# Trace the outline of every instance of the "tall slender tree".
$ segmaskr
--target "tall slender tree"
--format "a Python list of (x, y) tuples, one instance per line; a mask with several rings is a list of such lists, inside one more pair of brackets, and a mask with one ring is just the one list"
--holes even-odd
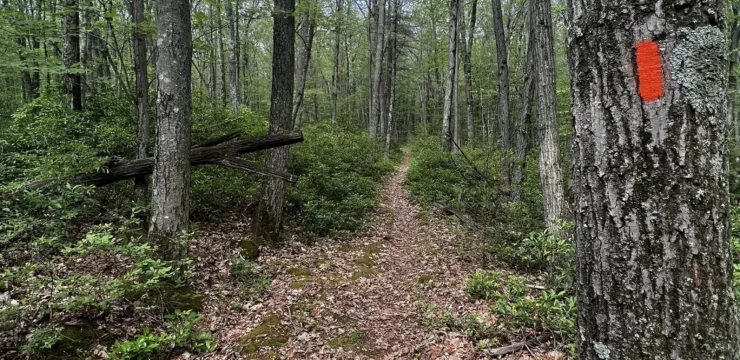
[(342, 26), (341, 26), (344, 15), (343, 10), (343, 6), (344, 0), (336, 0), (336, 4), (334, 16), (335, 25), (334, 30), (333, 59), (332, 79), (331, 108), (331, 122), (336, 124), (337, 118), (337, 106), (339, 87), (340, 49), (340, 45)]
[(467, 39), (464, 39), (462, 43), (464, 45), (463, 56), (463, 63), (465, 82), (466, 109), (467, 141), (470, 145), (473, 141), (474, 135), (474, 122), (473, 111), (474, 107), (473, 98), (472, 69), (472, 51), (476, 26), (477, 6), (477, 0), (472, 0), (471, 8), (469, 17), (470, 19), (469, 24), (467, 27)]
[[(510, 149), (510, 131), (509, 127), (510, 121), (510, 113), (509, 108), (510, 100), (509, 85), (508, 45), (504, 27), (504, 21), (501, 0), (492, 0), (494, 35), (496, 43), (496, 57), (498, 69), (498, 140), (498, 144), (501, 149)], [(538, 0), (529, 0), (533, 2)]]
[[(275, 0), (273, 14), (274, 23), (273, 38), (272, 81), (269, 134), (277, 134), (292, 131), (293, 127), (292, 106), (294, 83), (295, 59), (295, 0)], [(260, 202), (255, 227), (258, 238), (272, 242), (278, 242), (281, 233), (285, 184), (282, 180), (275, 178), (268, 178), (264, 183), (262, 196)], [(268, 167), (279, 170), (285, 170), (289, 153), (289, 147), (268, 149), (266, 163)]]
[(447, 19), (448, 27), (448, 54), (447, 69), (445, 75), (446, 80), (443, 104), (442, 131), (443, 143), (443, 149), (446, 151), (451, 151), (453, 147), (454, 127), (452, 123), (454, 114), (454, 97), (456, 85), (457, 59), (458, 31), (459, 22), (458, 17), (460, 5), (459, 0), (449, 0), (449, 14)]
[(228, 49), (229, 71), (229, 97), (230, 109), (232, 116), (236, 116), (240, 102), (239, 63), (238, 19), (235, 13), (231, 0), (224, 0), (227, 21), (228, 29)]
[(689, 2), (681, 6), (661, 6), (661, 1), (625, 1), (606, 6), (601, 2), (589, 0), (569, 5), (569, 60), (572, 73), (572, 97), (575, 137), (572, 150), (575, 206), (575, 235), (577, 258), (579, 359), (740, 359), (736, 310), (732, 284), (733, 271), (729, 225), (726, 96), (726, 48), (722, 1)]
[(64, 78), (64, 92), (67, 97), (67, 105), (72, 110), (82, 110), (82, 91), (80, 61), (80, 28), (79, 5), (78, 0), (65, 0), (64, 5), (64, 14), (62, 18), (63, 44), (63, 60), (66, 71)]
[(187, 229), (189, 212), (190, 159), (190, 140), (192, 121), (191, 84), (192, 39), (190, 5), (188, 0), (158, 0), (156, 8), (157, 39), (158, 53), (156, 68), (158, 78), (156, 135), (154, 157), (152, 211), (149, 233), (161, 240), (160, 249), (166, 258), (177, 258), (181, 256), (184, 249), (179, 248), (174, 238)]
[(301, 106), (303, 102), (305, 87), (312, 54), (313, 43), (316, 31), (316, 4), (312, 1), (307, 1), (301, 12), (298, 33), (298, 54), (296, 62), (295, 79), (295, 93), (293, 98), (292, 111), (292, 115), (294, 127), (298, 128), (301, 118)]
[(545, 221), (549, 229), (555, 229), (556, 221), (562, 219), (565, 206), (564, 192), (560, 162), (559, 150), (555, 88), (556, 83), (551, 6), (551, 0), (535, 0), (537, 5), (534, 9), (535, 13), (529, 15), (536, 17), (536, 30), (534, 34), (537, 42), (536, 48), (537, 88), (536, 114), (539, 143), (539, 158), (540, 180)]
[(532, 104), (535, 91), (535, 86), (538, 82), (538, 73), (536, 65), (537, 39), (537, 17), (535, 16), (537, 3), (536, 1), (529, 1), (529, 12), (528, 37), (525, 58), (525, 75), (524, 84), (521, 95), (521, 103), (520, 110), (513, 128), (514, 132), (514, 160), (512, 164), (510, 188), (511, 189), (510, 196), (512, 200), (517, 201), (521, 200), (521, 186), (524, 179), (524, 168), (527, 154), (529, 147), (529, 142), (527, 136), (532, 114)]
[[(132, 39), (133, 43), (134, 67), (136, 82), (135, 102), (137, 109), (137, 147), (136, 158), (140, 159), (148, 157), (148, 146), (150, 134), (149, 111), (148, 112), (149, 100), (149, 96), (148, 92), (149, 86), (147, 68), (147, 57), (146, 34), (143, 28), (145, 23), (144, 10), (144, 0), (131, 0), (131, 11), (133, 23), (133, 30)], [(148, 190), (148, 186), (145, 175), (135, 178), (135, 198), (142, 203), (146, 198)]]
[(384, 51), (385, 4), (386, 0), (375, 0), (376, 4), (375, 10), (376, 14), (375, 52), (373, 60), (374, 70), (372, 80), (372, 91), (370, 112), (369, 125), (369, 135), (371, 139), (375, 139), (378, 132), (381, 119), (381, 114), (383, 110), (382, 103), (382, 75)]

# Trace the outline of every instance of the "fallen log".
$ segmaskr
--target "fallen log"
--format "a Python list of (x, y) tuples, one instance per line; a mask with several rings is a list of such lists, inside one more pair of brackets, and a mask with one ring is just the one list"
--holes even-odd
[[(293, 183), (297, 181), (297, 177), (286, 172), (269, 168), (238, 158), (239, 155), (297, 143), (303, 141), (302, 133), (297, 132), (283, 134), (271, 135), (254, 139), (244, 139), (227, 142), (222, 142), (233, 139), (233, 135), (206, 142), (216, 145), (205, 146), (201, 145), (191, 149), (190, 158), (191, 166), (214, 164), (256, 173), (267, 176), (274, 176)], [(104, 172), (78, 175), (65, 180), (72, 184), (101, 186), (143, 175), (148, 175), (152, 173), (154, 168), (154, 157), (125, 161), (109, 168)], [(25, 188), (38, 189), (60, 181), (60, 179), (46, 179), (29, 183)]]
[(536, 338), (502, 347), (497, 348), (493, 349), (484, 350), (484, 354), (491, 356), (501, 356), (520, 351), (525, 348), (534, 347), (543, 343), (550, 339), (552, 335), (550, 332), (546, 331), (538, 336)]

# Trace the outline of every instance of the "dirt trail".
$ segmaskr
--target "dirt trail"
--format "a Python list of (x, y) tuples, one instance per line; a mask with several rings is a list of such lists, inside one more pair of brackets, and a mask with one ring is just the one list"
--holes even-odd
[(289, 359), (475, 359), (474, 347), (462, 334), (441, 331), (434, 324), (434, 315), (444, 311), (459, 317), (462, 313), (476, 312), (483, 318), (489, 317), (485, 304), (469, 303), (464, 294), (464, 279), (474, 268), (474, 262), (459, 251), (459, 241), (449, 223), (421, 211), (420, 207), (411, 201), (403, 186), (410, 160), (407, 154), (398, 170), (382, 187), (382, 202), (370, 221), (371, 227), (361, 234), (342, 240), (321, 240), (311, 246), (298, 243), (263, 253), (259, 260), (260, 267), (274, 275), (267, 295), (256, 302), (242, 305), (243, 313), (229, 315), (225, 304), (206, 301), (205, 317), (222, 345), (217, 358)]

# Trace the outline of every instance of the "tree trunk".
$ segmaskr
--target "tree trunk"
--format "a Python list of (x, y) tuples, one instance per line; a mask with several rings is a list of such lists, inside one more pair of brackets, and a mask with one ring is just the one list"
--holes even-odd
[(463, 61), (465, 81), (466, 103), (466, 108), (467, 140), (468, 144), (472, 144), (474, 137), (474, 125), (473, 110), (474, 106), (473, 102), (472, 85), (472, 66), (471, 57), (476, 25), (477, 5), (477, 0), (473, 0), (470, 15), (470, 21), (467, 36), (469, 37), (462, 42), (465, 46), (463, 56)]
[(727, 113), (728, 119), (728, 126), (732, 128), (736, 147), (740, 142), (740, 124), (738, 124), (736, 111), (737, 87), (737, 73), (738, 47), (740, 40), (740, 26), (738, 16), (738, 6), (733, 0), (731, 5), (733, 17), (732, 25), (730, 31), (730, 42), (728, 50), (729, 58), (728, 67), (729, 71), (728, 82), (728, 94), (729, 92)]
[(391, 12), (393, 17), (389, 34), (392, 38), (390, 48), (390, 61), (389, 65), (390, 69), (389, 80), (389, 90), (387, 122), (385, 138), (384, 151), (383, 155), (385, 159), (389, 158), (392, 133), (392, 128), (395, 112), (396, 76), (397, 41), (397, 34), (396, 36), (398, 17), (398, 0), (391, 0)]
[(157, 0), (156, 22), (158, 31), (157, 40), (159, 51), (157, 62), (157, 76), (159, 80), (157, 92), (157, 119), (153, 177), (152, 217), (149, 232), (161, 240), (160, 250), (166, 258), (178, 259), (182, 254), (175, 237), (188, 228), (189, 204), (191, 115), (191, 76), (192, 42), (190, 4), (188, 0)]
[[(137, 146), (136, 159), (142, 159), (148, 157), (148, 145), (150, 136), (148, 106), (148, 85), (147, 62), (146, 34), (141, 27), (143, 26), (145, 21), (144, 12), (144, 0), (131, 0), (133, 25), (133, 44), (134, 62), (136, 81), (136, 90), (135, 99), (137, 110)], [(144, 202), (148, 191), (148, 186), (145, 175), (135, 178), (135, 199), (140, 202)]]
[(532, 103), (535, 91), (535, 86), (538, 82), (537, 67), (536, 68), (537, 39), (536, 28), (538, 25), (536, 21), (536, 1), (529, 1), (529, 13), (528, 38), (525, 59), (525, 74), (524, 85), (521, 96), (521, 107), (518, 116), (514, 125), (514, 160), (512, 164), (510, 188), (511, 190), (510, 196), (513, 201), (521, 201), (521, 188), (524, 178), (524, 168), (529, 147), (529, 143), (527, 136), (529, 125), (531, 121), (531, 117)]
[(340, 57), (341, 24), (343, 15), (343, 4), (344, 0), (336, 0), (336, 4), (335, 19), (336, 23), (334, 31), (335, 31), (335, 36), (333, 52), (333, 70), (332, 74), (331, 113), (331, 122), (336, 124), (337, 118), (337, 105), (338, 95), (339, 79)]
[(228, 39), (229, 83), (229, 91), (230, 109), (232, 117), (237, 116), (239, 104), (240, 104), (239, 73), (239, 67), (238, 50), (239, 46), (238, 39), (238, 21), (236, 17), (230, 0), (224, 0), (228, 29)]
[(298, 55), (296, 63), (295, 84), (296, 88), (292, 106), (292, 115), (294, 128), (297, 129), (300, 123), (300, 109), (303, 102), (305, 86), (312, 53), (313, 40), (316, 32), (315, 4), (311, 1), (310, 7), (301, 14), (300, 28), (298, 32), (299, 36), (298, 51)]
[(508, 54), (508, 46), (504, 30), (502, 6), (500, 0), (492, 0), (494, 32), (494, 36), (496, 42), (498, 74), (499, 83), (498, 86), (498, 114), (499, 148), (506, 150), (510, 148), (510, 132), (509, 127), (510, 121), (509, 100), (509, 77)]
[(221, 92), (222, 106), (226, 106), (227, 102), (227, 94), (226, 65), (225, 53), (223, 41), (223, 28), (221, 14), (221, 8), (220, 3), (218, 7), (217, 26), (217, 30), (219, 53), (220, 66), (221, 88)]
[(376, 0), (376, 27), (374, 63), (374, 73), (372, 81), (372, 92), (370, 113), (369, 120), (369, 137), (374, 140), (377, 136), (378, 129), (381, 118), (382, 106), (381, 102), (382, 84), (381, 80), (382, 76), (384, 47), (384, 43), (385, 5), (385, 0)]
[(446, 81), (444, 97), (442, 126), (443, 148), (444, 151), (451, 151), (453, 147), (452, 143), (454, 130), (451, 123), (453, 101), (454, 101), (454, 89), (456, 85), (455, 81), (456, 77), (457, 59), (458, 28), (459, 0), (449, 0), (449, 13), (447, 21), (448, 25), (448, 57), (447, 70), (445, 74)]
[(62, 17), (63, 45), (63, 60), (66, 71), (64, 75), (64, 92), (67, 97), (67, 104), (69, 109), (77, 111), (82, 109), (81, 75), (79, 70), (80, 56), (80, 35), (79, 31), (80, 25), (78, 0), (65, 0), (64, 13)]
[[(294, 85), (295, 56), (295, 0), (275, 0), (273, 42), (272, 81), (269, 134), (279, 134), (289, 132), (293, 129), (292, 105)], [(285, 188), (284, 182), (277, 179), (270, 178), (265, 181), (255, 224), (256, 237), (275, 243), (279, 240), (282, 227), (283, 204)], [(286, 169), (289, 147), (282, 147), (268, 150), (266, 163), (268, 167), (281, 171)]]
[(537, 4), (534, 15), (537, 19), (536, 34), (537, 47), (536, 65), (538, 70), (537, 97), (537, 124), (540, 147), (539, 154), (540, 181), (542, 189), (542, 198), (545, 222), (549, 229), (554, 229), (556, 220), (562, 219), (565, 203), (559, 154), (556, 110), (555, 87), (555, 70), (552, 21), (551, 16), (551, 0), (536, 0)]
[(713, 1), (665, 4), (658, 1), (625, 1), (604, 6), (603, 2), (590, 0), (570, 5), (569, 60), (572, 77), (572, 97), (575, 137), (572, 149), (578, 296), (579, 358), (585, 360), (608, 359), (740, 359), (737, 323), (732, 284), (733, 269), (729, 225), (726, 96), (726, 48), (722, 1)]

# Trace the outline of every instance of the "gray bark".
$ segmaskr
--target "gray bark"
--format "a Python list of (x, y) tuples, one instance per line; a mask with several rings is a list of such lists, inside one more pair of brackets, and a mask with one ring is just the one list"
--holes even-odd
[(497, 56), (498, 76), (499, 81), (498, 88), (498, 129), (499, 147), (505, 150), (510, 148), (510, 132), (509, 127), (510, 121), (509, 100), (509, 77), (508, 54), (508, 46), (504, 30), (502, 7), (501, 0), (492, 0), (494, 31), (494, 35), (496, 43)]
[(296, 62), (295, 85), (296, 87), (292, 107), (292, 115), (294, 126), (297, 129), (300, 123), (300, 109), (303, 102), (305, 86), (312, 53), (313, 42), (316, 30), (316, 24), (314, 4), (311, 2), (311, 8), (304, 11), (301, 15), (298, 44), (298, 54)]
[(369, 122), (369, 135), (371, 139), (376, 139), (382, 110), (382, 92), (381, 83), (384, 53), (384, 39), (385, 9), (385, 0), (376, 0), (376, 25), (375, 48), (375, 52), (373, 60), (374, 64), (374, 70), (372, 82), (372, 92), (370, 113)]
[(231, 3), (231, 0), (224, 0), (228, 29), (228, 39), (229, 83), (229, 93), (230, 111), (232, 116), (236, 116), (238, 112), (238, 108), (240, 103), (239, 72), (239, 53), (238, 30), (238, 21)]
[(335, 35), (333, 51), (333, 70), (332, 74), (331, 113), (331, 122), (336, 124), (337, 116), (337, 107), (338, 95), (339, 79), (340, 57), (341, 24), (343, 15), (343, 4), (344, 0), (336, 0), (336, 5), (335, 18), (336, 23), (334, 31)]
[(537, 19), (535, 32), (537, 44), (536, 59), (536, 66), (538, 70), (537, 83), (537, 127), (540, 146), (539, 151), (539, 159), (540, 179), (545, 222), (549, 229), (554, 229), (556, 221), (562, 218), (565, 206), (564, 193), (559, 153), (556, 111), (555, 86), (556, 85), (553, 39), (553, 32), (551, 14), (551, 0), (536, 0), (537, 4), (534, 15)]
[(149, 233), (163, 240), (159, 248), (166, 258), (178, 258), (181, 254), (176, 242), (171, 239), (187, 229), (189, 209), (190, 158), (191, 112), (191, 76), (192, 42), (190, 4), (188, 0), (158, 0), (156, 14), (158, 55), (157, 62), (157, 74), (158, 78), (156, 136), (154, 156), (152, 211)]
[(221, 92), (222, 106), (226, 106), (227, 102), (227, 97), (228, 93), (227, 89), (226, 70), (226, 63), (224, 46), (223, 33), (223, 28), (221, 14), (221, 7), (219, 2), (218, 10), (217, 23), (217, 31), (219, 54), (218, 56), (220, 61)]
[(733, 19), (730, 31), (730, 42), (728, 50), (729, 57), (728, 68), (729, 69), (728, 84), (729, 93), (727, 114), (728, 118), (728, 124), (733, 130), (735, 144), (740, 144), (740, 124), (738, 124), (736, 111), (737, 87), (737, 76), (738, 46), (740, 42), (740, 26), (738, 16), (738, 6), (733, 0), (731, 6), (733, 15)]
[(521, 188), (524, 178), (524, 169), (527, 153), (529, 149), (529, 142), (527, 138), (527, 131), (531, 121), (532, 111), (532, 105), (535, 89), (535, 85), (538, 81), (537, 69), (535, 59), (537, 50), (536, 17), (532, 15), (536, 13), (536, 1), (530, 1), (529, 6), (530, 21), (528, 27), (528, 37), (525, 58), (526, 63), (524, 85), (521, 96), (521, 108), (514, 126), (514, 160), (512, 164), (510, 188), (511, 190), (510, 196), (512, 200), (517, 201), (521, 200)]
[[(726, 95), (726, 48), (722, 0), (671, 3), (631, 0), (604, 5), (601, 1), (588, 0), (569, 4), (569, 63), (572, 75), (572, 108), (575, 136), (572, 149), (578, 296), (579, 359), (740, 359), (740, 354), (732, 280), (733, 268), (729, 224)], [(640, 94), (635, 45), (646, 40), (653, 40), (658, 47), (663, 93), (655, 100), (644, 101)]]
[(474, 42), (474, 37), (476, 25), (477, 7), (477, 0), (473, 0), (472, 2), (470, 14), (470, 22), (468, 27), (467, 40), (462, 41), (465, 46), (463, 54), (463, 62), (465, 81), (466, 103), (466, 108), (467, 140), (468, 144), (472, 144), (474, 137), (474, 125), (473, 110), (474, 106), (473, 102), (472, 85), (472, 64), (471, 59), (472, 49)]
[[(275, 0), (275, 8), (273, 12), (274, 23), (273, 40), (272, 81), (269, 134), (277, 134), (289, 132), (294, 128), (291, 105), (293, 98), (295, 62), (295, 0)], [(283, 203), (286, 184), (278, 179), (270, 178), (265, 181), (255, 224), (256, 235), (260, 239), (275, 243), (279, 240), (282, 226)], [(268, 149), (266, 166), (279, 171), (284, 171), (286, 167), (288, 158), (288, 147)]]
[(451, 121), (453, 107), (455, 81), (456, 77), (457, 59), (458, 28), (459, 0), (449, 0), (449, 13), (447, 21), (448, 25), (448, 35), (449, 39), (448, 46), (448, 57), (447, 70), (445, 74), (446, 81), (443, 105), (442, 131), (443, 141), (443, 147), (444, 151), (451, 151), (453, 147), (452, 143), (454, 130)]
[[(144, 12), (144, 0), (131, 0), (131, 9), (133, 24), (133, 33), (132, 35), (136, 84), (135, 100), (137, 109), (137, 146), (136, 159), (142, 159), (148, 156), (148, 146), (150, 135), (150, 129), (148, 105), (149, 101), (148, 92), (147, 56), (146, 37), (145, 31), (141, 28), (145, 21)], [(146, 176), (140, 176), (135, 179), (135, 199), (140, 202), (144, 202), (148, 191), (148, 184), (146, 180)]]
[(387, 121), (383, 158), (388, 159), (390, 151), (393, 121), (395, 114), (396, 75), (397, 45), (397, 35), (396, 35), (398, 16), (398, 0), (391, 0), (391, 12), (393, 17), (389, 34), (392, 38), (390, 48), (389, 65), (390, 69), (389, 80), (389, 91)]
[(80, 55), (80, 29), (79, 6), (78, 0), (65, 0), (64, 5), (64, 14), (62, 18), (63, 46), (63, 63), (67, 71), (64, 75), (64, 92), (67, 97), (67, 104), (69, 109), (74, 110), (82, 110), (82, 104), (81, 75), (79, 71)]

